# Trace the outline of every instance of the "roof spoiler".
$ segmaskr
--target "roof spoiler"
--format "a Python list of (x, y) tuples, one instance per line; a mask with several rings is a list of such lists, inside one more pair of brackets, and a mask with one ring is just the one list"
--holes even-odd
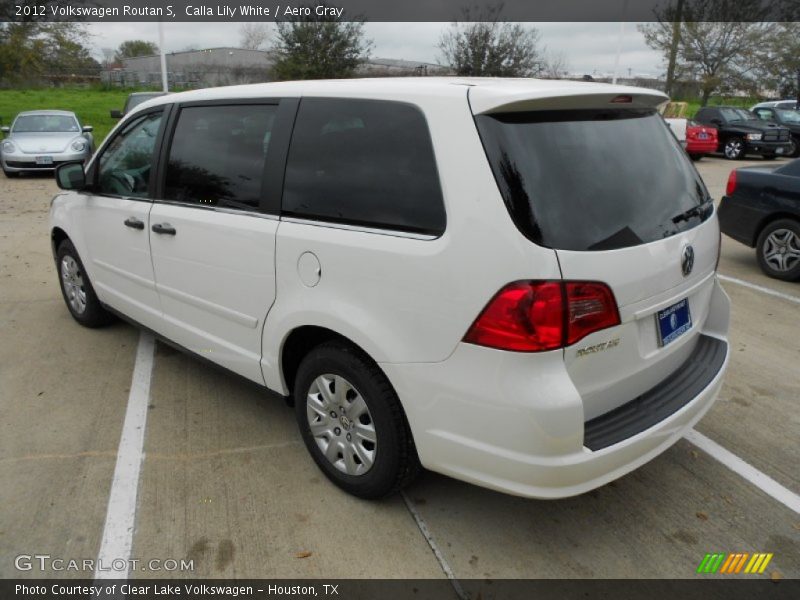
[(633, 87), (580, 83), (575, 86), (554, 86), (549, 88), (536, 88), (513, 90), (506, 89), (473, 87), (469, 88), (469, 99), (473, 114), (486, 114), (502, 112), (519, 112), (539, 110), (567, 110), (613, 108), (659, 109), (669, 101), (669, 97), (659, 91)]

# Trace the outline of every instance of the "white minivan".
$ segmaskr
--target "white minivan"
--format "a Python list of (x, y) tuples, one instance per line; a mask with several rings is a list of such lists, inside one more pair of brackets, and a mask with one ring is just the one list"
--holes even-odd
[(528, 497), (555, 498), (579, 494), (616, 479), (666, 450), (702, 417), (717, 396), (728, 361), (729, 300), (716, 279), (721, 233), (707, 188), (656, 109), (668, 99), (657, 91), (582, 82), (445, 78), (391, 79), (275, 83), (191, 91), (153, 99), (136, 108), (115, 128), (87, 166), (62, 165), (56, 175), (63, 192), (52, 203), (50, 227), (55, 260), (67, 308), (78, 323), (95, 328), (120, 315), (165, 340), (293, 400), (303, 441), (321, 470), (339, 487), (364, 498), (384, 497), (406, 485), (422, 467), (489, 488)]

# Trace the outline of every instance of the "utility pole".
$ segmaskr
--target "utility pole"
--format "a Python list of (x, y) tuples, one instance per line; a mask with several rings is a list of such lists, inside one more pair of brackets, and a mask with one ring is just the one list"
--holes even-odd
[(800, 68), (798, 68), (797, 73), (797, 103), (796, 107), (799, 111), (800, 109)]
[(168, 77), (164, 45), (163, 27), (163, 23), (159, 20), (158, 25), (160, 57), (160, 61), (162, 84), (162, 88), (165, 93), (168, 92)]
[(671, 94), (674, 83), (674, 78), (676, 61), (680, 40), (683, 6), (685, 0), (677, 0), (676, 14), (674, 15), (672, 36), (668, 66), (666, 78), (665, 91), (667, 95)]

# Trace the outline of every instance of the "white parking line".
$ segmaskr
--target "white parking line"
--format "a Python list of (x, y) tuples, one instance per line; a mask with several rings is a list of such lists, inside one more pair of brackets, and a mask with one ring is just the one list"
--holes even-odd
[(95, 579), (127, 579), (129, 575), (129, 562), (132, 546), (140, 471), (143, 458), (143, 449), (155, 345), (153, 335), (142, 330), (139, 340), (126, 413), (117, 454), (117, 459), (109, 499), (101, 546), (99, 551)]
[(405, 491), (401, 491), (401, 495), (407, 508), (414, 519), (421, 533), (427, 542), (439, 564), (442, 570), (449, 580), (457, 596), (462, 600), (468, 600), (469, 596), (465, 592), (461, 586), (455, 575), (435, 541), (426, 523), (409, 498)]
[(751, 283), (747, 281), (732, 277), (718, 274), (718, 278), (721, 280), (743, 286), (763, 293), (799, 304), (800, 304), (800, 297), (795, 296), (788, 294), (763, 286)]
[(780, 502), (796, 513), (800, 514), (800, 496), (796, 494), (704, 435), (695, 430), (691, 430), (686, 434), (685, 438), (692, 443), (728, 468), (742, 477), (776, 500)]

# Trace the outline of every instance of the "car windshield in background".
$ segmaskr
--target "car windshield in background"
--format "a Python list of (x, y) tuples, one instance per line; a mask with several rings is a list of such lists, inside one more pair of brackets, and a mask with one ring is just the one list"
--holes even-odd
[(752, 120), (757, 118), (750, 112), (742, 109), (726, 108), (722, 108), (720, 111), (725, 121), (728, 122)]
[(713, 210), (708, 193), (701, 179), (659, 115), (654, 111), (630, 110), (577, 110), (573, 111), (545, 111), (479, 115), (476, 122), (496, 179), (513, 220), (526, 237), (541, 245), (564, 250), (608, 250), (638, 245), (665, 238), (692, 227), (709, 217)]
[(79, 132), (80, 128), (77, 122), (73, 117), (62, 115), (25, 115), (17, 118), (14, 124), (13, 132), (18, 133), (49, 132)]
[(780, 120), (785, 123), (800, 124), (800, 112), (795, 110), (785, 109), (776, 109)]

